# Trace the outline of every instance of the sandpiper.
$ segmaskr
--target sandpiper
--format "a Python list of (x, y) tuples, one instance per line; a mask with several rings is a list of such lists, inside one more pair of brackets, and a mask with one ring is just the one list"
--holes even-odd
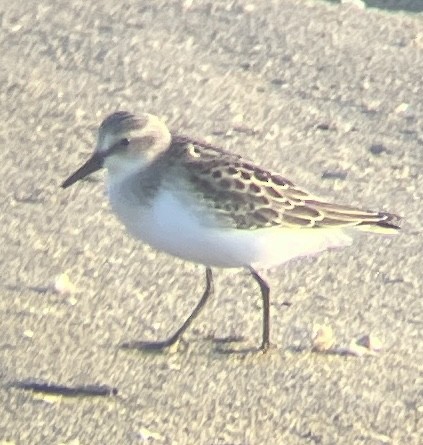
[(87, 162), (62, 183), (65, 188), (105, 166), (108, 171), (108, 196), (113, 210), (132, 235), (156, 249), (186, 260), (206, 265), (206, 289), (195, 309), (174, 335), (164, 341), (150, 342), (138, 342), (138, 346), (150, 349), (163, 349), (175, 343), (198, 315), (213, 291), (212, 267), (231, 268), (246, 268), (259, 285), (263, 303), (262, 352), (268, 350), (270, 343), (269, 314), (269, 286), (260, 274), (260, 270), (284, 263), (293, 258), (315, 254), (331, 248), (351, 245), (353, 231), (364, 231), (394, 234), (399, 230), (399, 216), (385, 212), (370, 211), (345, 205), (334, 204), (309, 193), (279, 174), (260, 167), (236, 154), (198, 140), (172, 133), (158, 117), (150, 114), (135, 115), (125, 111), (118, 111), (106, 117), (99, 127), (97, 144), (93, 154)]

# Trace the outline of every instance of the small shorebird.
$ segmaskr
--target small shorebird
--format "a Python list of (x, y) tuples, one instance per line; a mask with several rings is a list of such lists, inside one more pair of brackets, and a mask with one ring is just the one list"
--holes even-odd
[(108, 116), (100, 125), (96, 149), (91, 158), (61, 185), (65, 188), (105, 166), (108, 171), (108, 195), (112, 208), (132, 235), (157, 249), (186, 260), (206, 265), (206, 290), (192, 313), (173, 336), (164, 341), (136, 343), (140, 348), (161, 349), (170, 346), (178, 340), (201, 310), (213, 291), (212, 266), (226, 268), (246, 268), (259, 285), (263, 303), (263, 322), (261, 350), (266, 351), (270, 344), (269, 317), (269, 286), (256, 270), (281, 264), (296, 257), (316, 254), (330, 248), (351, 245), (351, 234), (356, 230), (393, 234), (399, 230), (399, 217), (390, 213), (364, 210), (350, 206), (334, 204), (310, 194), (280, 175), (259, 167), (235, 154), (194, 139), (170, 133), (166, 125), (157, 117), (149, 114), (135, 115), (122, 110)]

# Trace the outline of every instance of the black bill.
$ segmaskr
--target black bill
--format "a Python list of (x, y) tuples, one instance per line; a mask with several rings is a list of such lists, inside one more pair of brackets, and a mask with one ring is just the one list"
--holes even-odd
[(79, 180), (102, 168), (104, 160), (102, 156), (98, 153), (94, 153), (94, 155), (83, 165), (63, 182), (61, 186), (62, 188), (66, 188), (70, 186)]

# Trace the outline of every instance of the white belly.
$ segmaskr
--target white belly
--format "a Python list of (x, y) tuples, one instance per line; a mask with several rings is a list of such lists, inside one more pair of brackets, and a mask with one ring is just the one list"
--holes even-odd
[(296, 257), (314, 254), (330, 248), (351, 244), (351, 238), (339, 229), (291, 229), (269, 228), (253, 230), (240, 230), (211, 227), (196, 214), (184, 205), (176, 195), (166, 190), (160, 191), (150, 206), (141, 206), (128, 199), (119, 185), (111, 184), (108, 189), (109, 197), (112, 208), (131, 234), (156, 249), (186, 260), (211, 266), (222, 267), (236, 267), (255, 266), (270, 267), (287, 261)]

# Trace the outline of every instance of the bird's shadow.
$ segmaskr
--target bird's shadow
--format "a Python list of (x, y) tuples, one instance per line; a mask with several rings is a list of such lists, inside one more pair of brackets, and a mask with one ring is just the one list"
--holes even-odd
[(35, 379), (29, 379), (27, 380), (19, 380), (10, 382), (5, 385), (8, 388), (19, 389), (36, 393), (41, 393), (45, 395), (51, 395), (69, 397), (103, 397), (116, 396), (118, 393), (118, 389), (107, 385), (96, 384), (80, 385), (71, 386), (39, 381)]
[(246, 341), (246, 337), (242, 336), (231, 335), (226, 337), (209, 337), (209, 340), (217, 346), (214, 349), (215, 352), (222, 355), (236, 355), (241, 356), (248, 355), (261, 352), (260, 348), (254, 347), (240, 347), (242, 348), (226, 347), (225, 345), (244, 342)]
[(178, 339), (175, 343), (169, 344), (165, 341), (133, 341), (123, 342), (119, 344), (119, 348), (128, 351), (136, 351), (149, 354), (159, 354), (174, 353), (179, 350), (180, 352), (181, 344), (184, 352), (187, 348), (189, 344), (182, 339)]
[[(170, 345), (165, 341), (135, 341), (123, 342), (119, 344), (119, 348), (128, 351), (136, 351), (149, 354), (172, 354), (176, 352), (185, 352), (191, 344), (181, 338), (176, 342)], [(228, 346), (225, 345), (244, 342), (246, 338), (242, 336), (231, 335), (226, 337), (218, 337), (210, 336), (205, 339), (215, 345), (214, 352), (221, 355), (227, 355), (244, 356), (264, 353), (259, 347), (250, 346), (252, 347), (237, 348)]]

